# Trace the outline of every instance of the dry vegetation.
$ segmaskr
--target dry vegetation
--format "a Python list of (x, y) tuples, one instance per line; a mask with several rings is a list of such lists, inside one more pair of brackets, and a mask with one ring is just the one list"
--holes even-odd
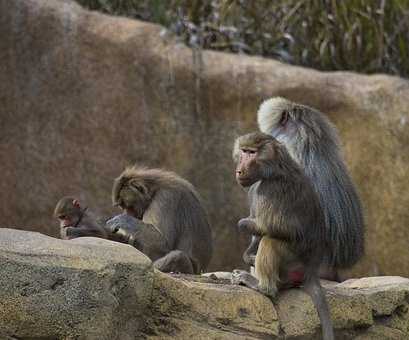
[(308, 66), (323, 70), (352, 70), (367, 73), (382, 72), (404, 76), (409, 76), (409, 0), (256, 0), (215, 0), (211, 1), (191, 0), (76, 0), (86, 7), (117, 15), (123, 15), (162, 24), (174, 32), (190, 46), (263, 56), (276, 58), (292, 64)]

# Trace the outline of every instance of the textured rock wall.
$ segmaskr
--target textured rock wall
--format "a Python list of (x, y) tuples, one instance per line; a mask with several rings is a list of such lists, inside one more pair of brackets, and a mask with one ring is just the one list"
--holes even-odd
[(367, 257), (353, 272), (357, 275), (409, 275), (409, 193), (408, 167), (409, 161), (409, 81), (382, 75), (366, 76), (343, 72), (325, 73), (287, 65), (271, 60), (212, 52), (199, 53), (183, 46), (156, 25), (85, 11), (71, 1), (19, 0), (0, 0), (0, 159), (2, 179), (0, 183), (0, 225), (41, 231), (51, 235), (57, 235), (51, 215), (54, 204), (62, 195), (73, 194), (85, 199), (97, 213), (108, 215), (116, 211), (110, 206), (110, 191), (113, 178), (118, 175), (125, 165), (136, 162), (174, 170), (196, 185), (204, 198), (213, 225), (216, 250), (211, 269), (229, 269), (241, 265), (241, 254), (244, 242), (236, 232), (235, 222), (247, 214), (245, 195), (234, 182), (231, 149), (233, 138), (240, 133), (256, 128), (255, 113), (261, 100), (277, 94), (316, 107), (325, 112), (340, 130), (346, 159), (363, 199), (367, 220)]

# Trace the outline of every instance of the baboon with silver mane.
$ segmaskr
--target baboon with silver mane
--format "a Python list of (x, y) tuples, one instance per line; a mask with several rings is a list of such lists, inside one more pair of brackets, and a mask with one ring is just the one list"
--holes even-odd
[[(313, 108), (292, 102), (284, 98), (276, 97), (265, 101), (260, 105), (257, 115), (258, 124), (261, 131), (271, 135), (286, 147), (290, 155), (300, 166), (310, 180), (317, 194), (324, 213), (326, 230), (326, 239), (330, 246), (325, 259), (322, 276), (334, 280), (339, 280), (338, 270), (352, 267), (362, 256), (364, 252), (364, 220), (360, 200), (352, 180), (349, 174), (341, 154), (339, 139), (337, 131), (335, 127), (324, 114)], [(255, 252), (259, 240), (258, 236), (253, 236), (252, 242), (243, 257), (248, 264), (254, 265)]]
[(328, 245), (325, 238), (325, 226), (324, 215), (317, 196), (310, 181), (299, 166), (291, 157), (285, 147), (270, 135), (257, 132), (239, 137), (236, 141), (233, 155), (237, 164), (236, 171), (236, 180), (244, 188), (252, 186), (254, 190), (250, 193), (252, 206), (249, 217), (241, 219), (238, 224), (239, 229), (255, 235), (261, 238), (255, 259), (255, 277), (244, 271), (236, 270), (232, 272), (232, 283), (245, 285), (271, 297), (275, 298), (280, 288), (300, 286), (310, 295), (320, 317), (324, 340), (334, 340), (334, 333), (329, 310), (324, 293), (321, 287), (319, 277), (319, 268), (323, 261)]

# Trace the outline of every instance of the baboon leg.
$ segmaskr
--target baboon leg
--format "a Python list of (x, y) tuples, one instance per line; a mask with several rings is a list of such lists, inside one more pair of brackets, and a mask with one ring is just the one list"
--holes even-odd
[(285, 251), (283, 244), (284, 242), (264, 236), (260, 241), (255, 262), (255, 274), (259, 281), (258, 289), (264, 294), (273, 298), (277, 295), (281, 260), (283, 257), (283, 251)]
[(323, 279), (333, 281), (340, 282), (342, 281), (340, 277), (337, 269), (326, 264), (324, 264), (320, 266), (319, 271), (319, 277)]
[(193, 274), (197, 273), (197, 266), (195, 266), (193, 261), (187, 255), (187, 254), (182, 251), (178, 250), (173, 250), (166, 255), (153, 262), (154, 267), (163, 272), (176, 272), (189, 274)]
[(106, 235), (100, 230), (87, 226), (81, 226), (79, 227), (66, 227), (62, 234), (64, 234), (65, 235), (67, 239), (72, 239), (80, 237), (97, 237), (106, 238)]
[(246, 232), (250, 234), (257, 235), (261, 234), (260, 233), (260, 231), (258, 228), (254, 218), (249, 217), (239, 220), (238, 225), (238, 227), (239, 231)]
[(257, 290), (266, 295), (272, 298), (275, 298), (280, 284), (280, 268), (282, 263), (282, 259), (286, 257), (292, 259), (294, 255), (288, 250), (288, 245), (282, 241), (263, 236), (258, 246), (258, 249), (255, 261), (255, 277), (246, 271), (240, 270), (234, 270), (232, 273), (232, 278), (231, 282), (234, 284), (241, 284), (253, 289)]

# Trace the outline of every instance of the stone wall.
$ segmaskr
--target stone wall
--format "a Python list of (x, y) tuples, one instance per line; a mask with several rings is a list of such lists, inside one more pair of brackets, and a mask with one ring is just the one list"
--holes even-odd
[(384, 75), (367, 76), (341, 72), (325, 73), (260, 58), (188, 49), (158, 25), (104, 15), (84, 10), (72, 1), (20, 0), (0, 0), (0, 158), (2, 179), (0, 183), (0, 226), (40, 231), (55, 236), (57, 231), (51, 216), (56, 201), (63, 195), (72, 194), (86, 201), (96, 213), (107, 216), (115, 212), (110, 201), (111, 182), (127, 164), (139, 163), (174, 170), (191, 181), (203, 196), (212, 223), (216, 248), (211, 268), (228, 270), (242, 265), (241, 256), (245, 240), (236, 231), (235, 225), (238, 219), (247, 215), (245, 194), (234, 181), (231, 152), (233, 137), (256, 128), (255, 113), (260, 102), (270, 96), (280, 95), (315, 107), (326, 113), (339, 129), (347, 162), (362, 197), (367, 219), (367, 256), (350, 275), (409, 275), (409, 179), (409, 81)]

